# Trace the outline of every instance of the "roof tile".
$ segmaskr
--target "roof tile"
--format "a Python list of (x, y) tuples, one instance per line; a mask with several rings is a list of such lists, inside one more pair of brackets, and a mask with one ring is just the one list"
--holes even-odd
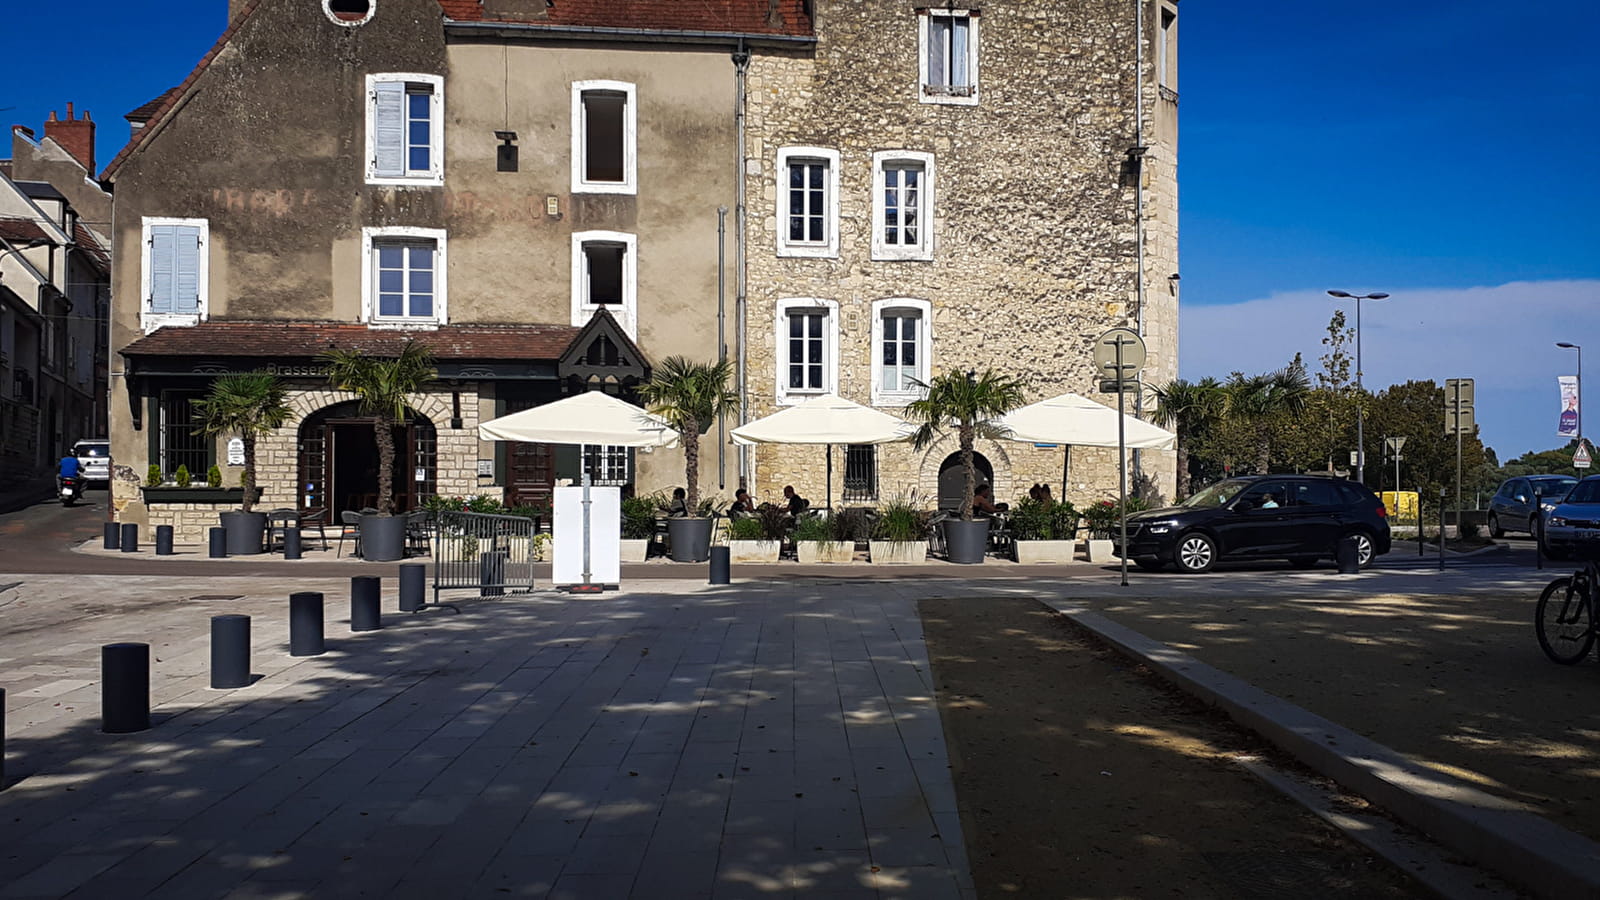
[(5, 217), (0, 219), (0, 237), (8, 241), (23, 242), (39, 239), (49, 239), (47, 234), (33, 219)]

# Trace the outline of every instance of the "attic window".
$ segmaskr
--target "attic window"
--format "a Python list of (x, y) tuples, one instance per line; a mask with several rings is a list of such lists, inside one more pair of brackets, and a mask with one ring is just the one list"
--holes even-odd
[(375, 0), (323, 0), (324, 11), (332, 21), (342, 26), (354, 26), (362, 24), (369, 20), (374, 12)]

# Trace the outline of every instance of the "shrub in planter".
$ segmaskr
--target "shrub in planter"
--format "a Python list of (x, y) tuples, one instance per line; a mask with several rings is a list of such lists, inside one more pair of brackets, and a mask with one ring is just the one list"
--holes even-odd
[(828, 520), (832, 530), (832, 540), (853, 543), (869, 540), (871, 523), (866, 509), (841, 509)]
[(175, 481), (178, 487), (183, 488), (189, 487), (191, 482), (191, 476), (186, 465), (180, 465), (175, 474)]
[(631, 540), (649, 540), (654, 536), (656, 512), (659, 498), (653, 496), (639, 497), (622, 498), (620, 506), (620, 522), (621, 538)]
[(206, 480), (207, 486), (213, 488), (221, 488), (223, 481), (222, 474), (220, 468), (216, 465), (212, 465), (207, 469)]
[[(853, 560), (855, 544), (852, 538), (839, 539), (840, 521), (844, 516), (842, 512), (829, 518), (813, 515), (802, 516), (795, 524), (793, 532), (798, 560), (803, 563), (847, 563)], [(864, 521), (857, 510), (857, 521)]]
[(151, 487), (160, 486), (163, 482), (163, 475), (159, 465), (155, 464), (150, 464), (147, 470), (147, 475), (145, 481), (145, 485)]
[(921, 562), (926, 556), (930, 514), (919, 506), (915, 495), (890, 498), (879, 510), (879, 516), (872, 529), (871, 558), (874, 563), (893, 562)]
[(796, 523), (793, 534), (796, 543), (811, 542), (832, 541), (836, 539), (833, 521), (819, 516), (810, 515), (801, 517)]
[[(1107, 499), (1094, 503), (1083, 512), (1083, 518), (1088, 527), (1091, 539), (1110, 539), (1112, 535), (1120, 526), (1123, 508), (1114, 500)], [(1132, 514), (1149, 508), (1149, 504), (1138, 497), (1129, 496), (1126, 502), (1127, 514)]]
[(729, 540), (750, 541), (759, 541), (764, 539), (764, 532), (761, 522), (753, 518), (743, 518), (729, 521)]
[(1020, 499), (1010, 509), (1009, 522), (1014, 539), (1018, 541), (1070, 541), (1075, 539), (1078, 528), (1079, 514), (1071, 503), (1035, 500), (1031, 499)]

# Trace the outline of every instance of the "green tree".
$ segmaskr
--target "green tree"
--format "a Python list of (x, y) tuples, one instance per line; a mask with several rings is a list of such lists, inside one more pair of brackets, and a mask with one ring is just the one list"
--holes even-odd
[(1304, 367), (1297, 359), (1284, 369), (1247, 377), (1235, 372), (1224, 386), (1228, 396), (1228, 418), (1243, 427), (1253, 441), (1254, 461), (1257, 474), (1269, 474), (1271, 465), (1274, 425), (1278, 418), (1285, 415), (1297, 416), (1303, 411), (1310, 388)]
[(1178, 500), (1189, 496), (1191, 483), (1189, 468), (1190, 449), (1196, 438), (1220, 420), (1226, 414), (1228, 395), (1214, 377), (1206, 377), (1197, 382), (1190, 382), (1181, 378), (1153, 388), (1157, 401), (1154, 416), (1156, 422), (1173, 430), (1176, 436), (1175, 447), (1177, 476), (1176, 491)]
[[(1421, 488), (1424, 503), (1431, 505), (1438, 503), (1440, 489), (1446, 490), (1446, 507), (1453, 507), (1456, 470), (1456, 437), (1444, 432), (1444, 389), (1431, 379), (1390, 386), (1374, 396), (1368, 406), (1366, 430), (1373, 441), (1381, 441), (1383, 436), (1405, 436), (1401, 480), (1405, 489)], [(1470, 473), (1487, 462), (1485, 450), (1477, 435), (1466, 435), (1461, 442), (1464, 501), (1470, 497)], [(1369, 459), (1382, 457), (1372, 453)]]
[(736, 412), (739, 400), (737, 392), (730, 387), (733, 371), (732, 364), (726, 360), (715, 363), (698, 363), (681, 356), (671, 356), (653, 369), (651, 379), (639, 387), (638, 394), (651, 412), (665, 419), (682, 436), (685, 459), (686, 501), (691, 514), (699, 505), (698, 473), (699, 469), (698, 441), (701, 434), (721, 415)]
[(258, 371), (223, 375), (212, 383), (206, 398), (193, 402), (200, 415), (200, 423), (195, 432), (213, 438), (222, 435), (237, 435), (241, 437), (244, 449), (244, 466), (241, 483), (244, 489), (241, 510), (247, 514), (253, 510), (255, 489), (256, 449), (258, 438), (284, 426), (292, 412), (287, 404), (285, 387), (275, 375)]
[(1334, 312), (1327, 327), (1328, 336), (1320, 341), (1329, 350), (1320, 358), (1323, 368), (1316, 376), (1318, 387), (1342, 391), (1349, 385), (1352, 359), (1348, 348), (1355, 335), (1354, 327), (1347, 327), (1345, 312), (1341, 308)]
[(379, 492), (377, 507), (380, 515), (393, 515), (393, 482), (395, 451), (392, 428), (408, 418), (407, 398), (419, 391), (436, 376), (431, 354), (425, 345), (411, 339), (396, 357), (376, 357), (352, 350), (328, 350), (321, 357), (328, 364), (330, 383), (335, 389), (355, 394), (362, 414), (372, 419), (379, 458)]
[(905, 409), (906, 419), (919, 425), (912, 439), (915, 449), (923, 449), (944, 433), (953, 429), (957, 436), (966, 482), (960, 512), (961, 521), (972, 521), (972, 500), (976, 485), (973, 458), (975, 438), (996, 439), (1003, 437), (1009, 432), (997, 419), (1024, 404), (1024, 381), (987, 370), (980, 376), (975, 373), (946, 372), (919, 386), (927, 388), (926, 396), (909, 404)]

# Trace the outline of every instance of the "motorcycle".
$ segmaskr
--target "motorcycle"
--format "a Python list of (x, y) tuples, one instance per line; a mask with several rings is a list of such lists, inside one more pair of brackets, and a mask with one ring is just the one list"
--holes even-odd
[(77, 500), (82, 498), (84, 490), (84, 482), (80, 475), (75, 477), (59, 477), (59, 495), (63, 505), (69, 507)]

